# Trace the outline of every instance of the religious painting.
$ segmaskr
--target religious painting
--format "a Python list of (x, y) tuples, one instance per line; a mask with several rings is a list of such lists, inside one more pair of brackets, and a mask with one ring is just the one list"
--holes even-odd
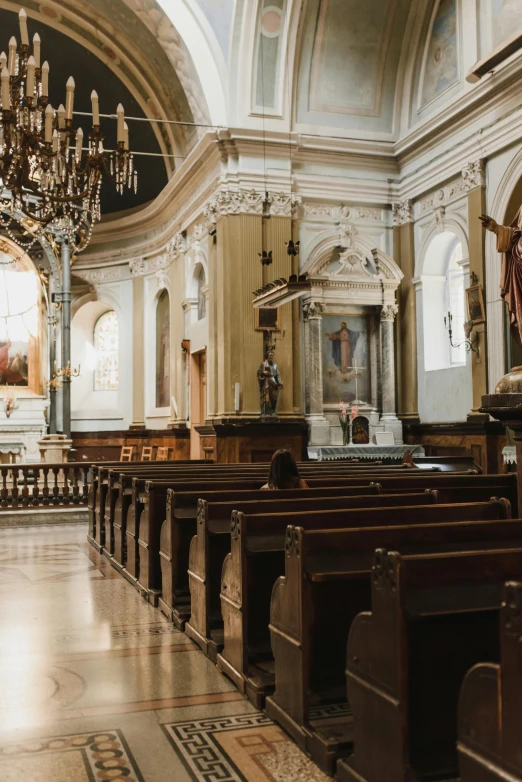
[(422, 89), (422, 105), (426, 105), (436, 98), (459, 80), (457, 13), (457, 7), (456, 0), (440, 0), (432, 28), (424, 66), (424, 75)]
[(322, 321), (323, 334), (322, 343), (323, 381), (323, 399), (325, 404), (338, 404), (341, 400), (347, 403), (352, 403), (357, 399), (364, 402), (368, 401), (370, 392), (369, 377), (369, 358), (368, 317), (363, 315), (324, 315)]
[(369, 444), (370, 440), (369, 427), (369, 419), (364, 416), (358, 416), (354, 417), (352, 424), (352, 441), (354, 445), (362, 445)]
[(168, 407), (170, 404), (170, 304), (168, 291), (164, 290), (158, 299), (156, 311), (156, 407)]
[(6, 253), (0, 251), (0, 385), (29, 386), (29, 357), (34, 347), (38, 331), (38, 281), (34, 271), (26, 269), (22, 264)]
[(492, 34), (492, 41), (494, 49), (522, 28), (522, 17), (520, 0), (491, 0)]
[(482, 286), (476, 285), (466, 289), (467, 313), (468, 320), (473, 322), (475, 324), (485, 322), (485, 307)]

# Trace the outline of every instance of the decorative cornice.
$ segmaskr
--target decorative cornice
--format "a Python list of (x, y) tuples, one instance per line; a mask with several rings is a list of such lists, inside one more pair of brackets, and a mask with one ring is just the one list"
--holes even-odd
[(477, 187), (485, 187), (486, 183), (485, 161), (482, 159), (478, 159), (478, 160), (468, 163), (462, 171), (462, 178), (464, 185), (464, 189), (468, 191)]
[(182, 233), (178, 233), (170, 239), (165, 251), (161, 254), (147, 258), (134, 258), (129, 261), (129, 268), (132, 276), (145, 276), (151, 274), (156, 273), (169, 267), (172, 262), (180, 255), (186, 252), (187, 248), (186, 239)]
[(382, 306), (381, 310), (380, 317), (381, 322), (394, 322), (396, 315), (398, 311), (398, 306), (395, 304), (387, 304)]
[(105, 269), (87, 270), (86, 271), (74, 269), (74, 276), (78, 277), (88, 283), (93, 285), (101, 283), (105, 283), (114, 281), (118, 281), (122, 279), (122, 269), (125, 267), (119, 266), (117, 267), (110, 267)]
[(399, 226), (413, 222), (413, 203), (411, 199), (405, 199), (404, 201), (392, 203), (393, 217), (394, 225)]
[(383, 216), (381, 209), (369, 207), (349, 207), (345, 205), (341, 205), (324, 203), (306, 203), (302, 205), (301, 214), (304, 218), (310, 218), (327, 219), (335, 221), (348, 220), (346, 219), (358, 220), (382, 222)]

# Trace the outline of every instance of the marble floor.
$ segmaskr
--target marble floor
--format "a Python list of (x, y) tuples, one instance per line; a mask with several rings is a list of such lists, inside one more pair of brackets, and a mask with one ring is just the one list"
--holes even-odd
[(0, 529), (0, 782), (95, 782), (123, 778), (128, 782), (187, 782), (194, 780), (209, 782), (283, 782), (328, 780), (280, 729), (252, 707), (184, 634), (174, 629), (158, 610), (148, 605), (122, 577), (86, 544), (86, 524)]

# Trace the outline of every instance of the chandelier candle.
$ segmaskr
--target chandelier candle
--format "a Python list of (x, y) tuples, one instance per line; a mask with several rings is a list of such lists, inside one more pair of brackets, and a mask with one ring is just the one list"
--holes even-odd
[(20, 28), (21, 42), (22, 46), (29, 46), (29, 40), (27, 26), (27, 15), (26, 10), (22, 8), (19, 13), (19, 24)]
[(16, 39), (13, 35), (9, 41), (8, 56), (8, 69), (11, 77), (15, 75), (15, 69), (17, 53), (17, 43)]
[(47, 61), (45, 61), (42, 66), (41, 71), (41, 89), (42, 99), (48, 99), (49, 69), (49, 65)]
[(124, 127), (125, 123), (124, 116), (124, 109), (121, 103), (117, 106), (117, 142), (124, 142), (125, 138), (125, 134)]
[(4, 51), (0, 55), (0, 73), (6, 67), (7, 63), (7, 57)]
[(36, 68), (40, 70), (40, 53), (41, 41), (40, 37), (37, 32), (33, 38), (33, 54)]
[(27, 69), (26, 94), (27, 98), (33, 99), (34, 95), (35, 79), (35, 60), (33, 56), (30, 56), (28, 60)]
[(51, 105), (52, 104), (48, 104), (45, 111), (45, 144), (51, 144), (53, 139), (53, 131), (54, 111)]
[(91, 94), (91, 98), (93, 119), (93, 127), (100, 127), (99, 105), (99, 101), (97, 92), (94, 89)]
[(2, 107), (3, 111), (9, 111), (11, 107), (10, 102), (10, 91), (9, 87), (10, 81), (10, 77), (8, 69), (4, 66), (2, 70), (1, 77), (1, 85)]

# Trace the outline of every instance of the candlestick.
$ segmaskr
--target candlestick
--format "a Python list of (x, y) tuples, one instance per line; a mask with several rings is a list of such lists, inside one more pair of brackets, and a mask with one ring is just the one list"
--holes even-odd
[(91, 93), (92, 110), (93, 118), (92, 122), (93, 126), (100, 126), (99, 105), (99, 101), (97, 92), (94, 89)]
[(19, 13), (19, 22), (21, 38), (21, 44), (24, 46), (29, 46), (29, 40), (27, 26), (27, 16), (26, 11), (22, 8)]
[(117, 142), (124, 142), (125, 138), (124, 129), (125, 120), (124, 119), (124, 109), (121, 103), (117, 106)]
[(41, 71), (41, 77), (42, 97), (48, 97), (49, 91), (49, 65), (47, 61), (45, 61), (42, 66)]
[(72, 120), (73, 116), (74, 96), (75, 83), (72, 75), (68, 80), (66, 86), (66, 116), (67, 120)]
[(39, 34), (35, 33), (33, 40), (33, 53), (35, 61), (35, 65), (38, 70), (40, 67), (40, 60), (41, 40)]
[(31, 55), (28, 60), (27, 65), (26, 96), (32, 98), (34, 95), (35, 73), (35, 58)]
[(48, 104), (45, 111), (45, 143), (51, 143), (53, 139), (53, 129), (54, 111), (51, 105), (52, 104)]
[(17, 43), (16, 38), (12, 36), (9, 42), (8, 53), (8, 69), (11, 76), (14, 76), (15, 72), (16, 58)]
[(2, 109), (5, 111), (10, 110), (11, 106), (10, 99), (10, 77), (8, 69), (4, 66), (1, 73), (1, 83), (2, 105)]

